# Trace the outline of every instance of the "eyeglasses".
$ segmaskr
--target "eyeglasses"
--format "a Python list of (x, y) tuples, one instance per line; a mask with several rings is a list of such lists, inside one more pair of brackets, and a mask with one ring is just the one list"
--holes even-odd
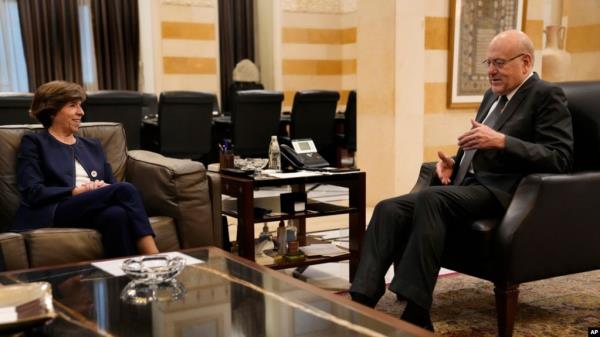
[(491, 59), (493, 60), (487, 59), (482, 61), (482, 64), (486, 65), (488, 67), (493, 64), (497, 69), (502, 69), (507, 63), (520, 57), (525, 55), (525, 53), (521, 53), (509, 59)]

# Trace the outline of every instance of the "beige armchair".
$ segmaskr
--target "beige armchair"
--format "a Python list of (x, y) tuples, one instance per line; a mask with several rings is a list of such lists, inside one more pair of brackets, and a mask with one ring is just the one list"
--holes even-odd
[[(168, 158), (156, 153), (141, 150), (127, 151), (125, 132), (119, 123), (83, 123), (79, 132), (81, 136), (97, 138), (101, 141), (116, 180), (132, 182), (140, 192), (153, 229), (155, 232), (157, 245), (160, 251), (169, 251), (177, 249), (211, 245), (222, 246), (220, 180), (218, 175), (209, 173), (201, 163), (189, 160)], [(63, 228), (46, 228), (20, 233), (8, 233), (7, 229), (17, 209), (20, 197), (16, 184), (16, 157), (22, 136), (29, 132), (39, 132), (43, 130), (42, 125), (9, 125), (0, 127), (0, 259), (0, 267), (9, 270), (58, 264), (104, 258), (99, 233), (89, 229)]]

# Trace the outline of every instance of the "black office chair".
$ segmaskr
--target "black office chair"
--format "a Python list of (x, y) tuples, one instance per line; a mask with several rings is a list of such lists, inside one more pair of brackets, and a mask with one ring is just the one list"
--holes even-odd
[(253, 90), (236, 92), (233, 97), (232, 113), (233, 143), (235, 146), (235, 153), (243, 157), (267, 157), (270, 137), (278, 134), (282, 102), (284, 97), (282, 92), (275, 91)]
[(143, 115), (143, 94), (135, 91), (121, 91), (105, 90), (107, 91), (87, 92), (87, 97), (82, 106), (85, 112), (84, 121), (89, 122), (117, 122), (122, 124), (126, 132), (127, 144), (128, 149), (141, 149), (141, 127)]
[(31, 118), (28, 113), (33, 99), (33, 94), (29, 93), (21, 93), (17, 94), (12, 94), (0, 95), (0, 125), (25, 124), (38, 123), (35, 119)]
[(233, 102), (235, 94), (238, 92), (250, 90), (263, 90), (264, 86), (258, 82), (235, 81), (229, 86), (228, 93), (228, 102), (222, 102), (223, 113), (226, 115), (230, 115), (234, 102)]
[(314, 141), (318, 151), (332, 166), (336, 166), (335, 117), (336, 109), (339, 98), (339, 93), (335, 91), (314, 90), (308, 91), (299, 91), (295, 93), (291, 114), (290, 135), (292, 139), (305, 138), (310, 138)]
[(188, 158), (206, 163), (208, 160), (208, 155), (211, 151), (211, 138), (212, 116), (213, 104), (215, 95), (210, 93), (190, 91), (172, 91), (161, 93), (159, 99), (159, 113), (158, 120), (160, 132), (160, 137), (159, 144), (161, 154), (173, 157), (184, 158)]

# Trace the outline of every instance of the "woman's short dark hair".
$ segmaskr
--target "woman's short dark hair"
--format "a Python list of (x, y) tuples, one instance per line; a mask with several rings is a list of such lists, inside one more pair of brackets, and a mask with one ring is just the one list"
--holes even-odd
[(51, 81), (39, 86), (34, 95), (32, 104), (29, 112), (30, 116), (36, 118), (45, 128), (49, 128), (52, 124), (52, 116), (55, 116), (57, 112), (70, 102), (77, 101), (84, 101), (86, 97), (84, 89), (79, 84), (63, 81)]

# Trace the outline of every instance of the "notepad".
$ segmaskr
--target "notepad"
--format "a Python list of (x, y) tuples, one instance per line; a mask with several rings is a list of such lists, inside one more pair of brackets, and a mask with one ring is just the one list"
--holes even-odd
[(333, 244), (313, 244), (306, 246), (300, 247), (300, 250), (307, 256), (329, 256), (329, 257), (347, 254), (347, 251), (342, 249), (337, 246)]

